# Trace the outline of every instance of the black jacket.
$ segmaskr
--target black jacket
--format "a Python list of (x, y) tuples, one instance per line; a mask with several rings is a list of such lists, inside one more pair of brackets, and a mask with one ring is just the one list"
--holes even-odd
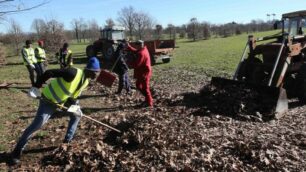
[(116, 50), (113, 57), (114, 61), (115, 64), (117, 60), (117, 63), (114, 67), (113, 72), (114, 72), (119, 75), (122, 75), (128, 71), (128, 67), (125, 61), (125, 54), (123, 52), (123, 46), (121, 46), (119, 45)]

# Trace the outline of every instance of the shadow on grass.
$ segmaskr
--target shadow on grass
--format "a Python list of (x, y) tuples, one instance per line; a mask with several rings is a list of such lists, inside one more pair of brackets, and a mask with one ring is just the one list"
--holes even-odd
[(27, 90), (31, 88), (30, 86), (10, 86), (6, 88), (10, 89), (8, 88), (17, 89), (19, 89), (23, 91), (21, 92), (27, 93)]
[(109, 95), (110, 94), (98, 94), (94, 95), (83, 95), (78, 98), (79, 99), (85, 99), (90, 98), (101, 97), (105, 97)]
[(13, 62), (15, 63), (10, 62), (5, 65), (6, 66), (12, 66), (19, 65), (23, 65), (23, 63), (21, 62)]
[(43, 153), (55, 150), (57, 147), (58, 146), (49, 146), (51, 147), (46, 147), (34, 149), (26, 150), (22, 152), (25, 154), (30, 154), (39, 153)]
[(115, 112), (119, 110), (121, 110), (124, 108), (122, 107), (118, 107), (102, 108), (88, 108), (84, 107), (86, 108), (82, 108), (82, 110), (86, 115), (94, 113), (99, 111), (106, 112)]
[(88, 60), (88, 58), (86, 57), (82, 57), (78, 58), (74, 58), (73, 61), (74, 64), (87, 64)]
[[(53, 146), (49, 147), (42, 148), (27, 150), (23, 151), (23, 154), (28, 154), (39, 153), (43, 153), (53, 151), (57, 148), (56, 146)], [(5, 163), (9, 166), (13, 166), (14, 165), (11, 160), (11, 153), (3, 152), (5, 153), (0, 153), (0, 165), (1, 163)]]

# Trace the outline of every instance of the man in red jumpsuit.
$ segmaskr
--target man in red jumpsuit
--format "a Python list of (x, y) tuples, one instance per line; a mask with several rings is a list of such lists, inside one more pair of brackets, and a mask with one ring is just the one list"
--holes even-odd
[(138, 40), (135, 45), (135, 48), (127, 44), (127, 50), (131, 51), (135, 53), (136, 53), (136, 59), (131, 62), (130, 65), (134, 70), (134, 77), (136, 80), (136, 87), (145, 97), (145, 101), (142, 105), (146, 106), (153, 107), (153, 100), (150, 89), (150, 79), (152, 74), (151, 63), (150, 55), (146, 46), (144, 46), (144, 42), (142, 40)]

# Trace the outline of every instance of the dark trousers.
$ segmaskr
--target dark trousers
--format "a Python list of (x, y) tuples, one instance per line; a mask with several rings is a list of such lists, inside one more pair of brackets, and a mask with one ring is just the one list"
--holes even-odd
[(41, 72), (42, 75), (45, 71), (46, 69), (44, 62), (38, 62), (37, 65), (38, 65)]
[(130, 84), (128, 74), (126, 71), (124, 74), (120, 75), (120, 74), (118, 75), (119, 79), (119, 83), (118, 90), (117, 92), (120, 93), (121, 93), (121, 92), (123, 88), (128, 92), (130, 92)]
[(145, 100), (146, 102), (149, 106), (153, 106), (153, 100), (150, 89), (150, 77), (146, 77), (144, 78), (137, 78), (136, 82), (136, 86), (139, 91), (145, 96)]
[(35, 65), (34, 63), (35, 69), (33, 69), (29, 66), (31, 65), (26, 65), (27, 68), (29, 73), (29, 77), (32, 85), (33, 87), (36, 81), (37, 81), (37, 77), (41, 74), (39, 67), (36, 63)]

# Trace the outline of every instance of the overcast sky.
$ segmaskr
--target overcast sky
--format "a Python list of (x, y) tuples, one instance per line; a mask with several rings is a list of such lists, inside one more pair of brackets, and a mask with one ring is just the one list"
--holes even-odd
[[(112, 18), (115, 22), (118, 17), (118, 11), (125, 7), (131, 6), (136, 9), (134, 10), (146, 12), (152, 16), (156, 20), (158, 24), (165, 26), (170, 23), (176, 25), (181, 25), (187, 23), (192, 17), (196, 17), (200, 21), (207, 21), (211, 23), (220, 24), (234, 21), (240, 23), (246, 23), (253, 19), (258, 19), (267, 20), (267, 14), (276, 14), (275, 18), (280, 20), (282, 12), (283, 13), (300, 10), (306, 10), (306, 0), (87, 0), (51, 0), (51, 2), (39, 8), (29, 11), (10, 15), (6, 17), (6, 21), (2, 21), (0, 28), (0, 32), (6, 32), (9, 25), (7, 21), (11, 18), (15, 19), (22, 27), (23, 31), (27, 32), (31, 31), (31, 26), (33, 19), (37, 18), (44, 19), (51, 19), (53, 18), (65, 24), (65, 29), (71, 29), (71, 24), (72, 19), (81, 17), (87, 20), (95, 19), (101, 26), (105, 25), (105, 19)], [(24, 5), (30, 6), (38, 2), (38, 0), (25, 0), (29, 3)]]

